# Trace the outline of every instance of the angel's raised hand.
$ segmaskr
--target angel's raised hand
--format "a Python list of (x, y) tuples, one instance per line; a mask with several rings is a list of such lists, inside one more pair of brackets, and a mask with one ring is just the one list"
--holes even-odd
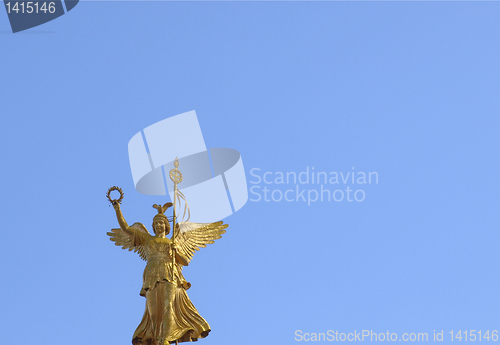
[(112, 203), (113, 206), (115, 210), (119, 210), (120, 208), (120, 204), (117, 200), (113, 200)]

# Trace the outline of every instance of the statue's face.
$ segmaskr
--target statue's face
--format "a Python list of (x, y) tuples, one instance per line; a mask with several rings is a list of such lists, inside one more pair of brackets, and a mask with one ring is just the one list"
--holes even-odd
[(165, 232), (167, 228), (166, 225), (165, 221), (161, 219), (157, 220), (156, 220), (153, 225), (155, 233), (157, 234), (161, 234)]

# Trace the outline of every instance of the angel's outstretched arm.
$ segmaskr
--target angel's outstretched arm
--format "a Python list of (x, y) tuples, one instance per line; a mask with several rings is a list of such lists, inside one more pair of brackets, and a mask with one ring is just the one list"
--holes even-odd
[(117, 201), (113, 202), (113, 206), (116, 212), (117, 219), (120, 226), (123, 231), (129, 235), (133, 235), (133, 229), (129, 228), (128, 224), (127, 223), (124, 218), (120, 208), (120, 205)]

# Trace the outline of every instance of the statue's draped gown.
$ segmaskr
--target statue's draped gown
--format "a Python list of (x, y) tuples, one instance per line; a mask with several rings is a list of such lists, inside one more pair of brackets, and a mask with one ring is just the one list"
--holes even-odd
[[(147, 263), (143, 277), (143, 284), (140, 295), (146, 297), (146, 306), (143, 318), (135, 332), (132, 341), (133, 345), (150, 345), (175, 343), (176, 339), (179, 342), (195, 341), (208, 335), (210, 328), (207, 322), (199, 314), (187, 295), (186, 291), (191, 286), (185, 280), (182, 274), (182, 265), (176, 260), (174, 266), (170, 246), (170, 239), (166, 238), (155, 237), (137, 230), (133, 230), (132, 242), (134, 246), (143, 246), (147, 253)], [(172, 271), (172, 264), (175, 270)]]

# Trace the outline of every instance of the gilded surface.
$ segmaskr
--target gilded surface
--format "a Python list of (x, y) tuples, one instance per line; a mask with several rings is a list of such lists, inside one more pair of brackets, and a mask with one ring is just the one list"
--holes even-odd
[[(175, 205), (173, 223), (176, 230), (170, 239), (166, 237), (170, 232), (170, 225), (167, 217), (164, 213), (173, 203), (168, 203), (162, 206), (154, 205), (158, 213), (153, 219), (153, 225), (154, 235), (150, 234), (144, 225), (140, 223), (136, 223), (130, 226), (126, 222), (121, 211), (119, 200), (112, 200), (108, 197), (113, 204), (120, 227), (107, 233), (115, 244), (131, 251), (137, 252), (141, 258), (147, 262), (143, 276), (143, 282), (140, 295), (146, 297), (146, 305), (144, 315), (133, 336), (132, 344), (137, 345), (154, 345), (193, 341), (206, 337), (210, 331), (210, 326), (198, 312), (190, 300), (186, 291), (192, 286), (184, 278), (182, 271), (183, 267), (188, 265), (196, 251), (217, 239), (221, 237), (228, 225), (221, 222), (205, 224), (185, 221), (176, 224)], [(111, 187), (120, 192), (122, 198), (123, 193), (116, 187)]]

